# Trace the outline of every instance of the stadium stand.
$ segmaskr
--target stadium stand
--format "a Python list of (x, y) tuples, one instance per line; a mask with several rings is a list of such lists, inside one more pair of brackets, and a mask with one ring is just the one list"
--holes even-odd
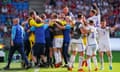
[[(22, 13), (23, 14), (25, 13), (24, 12), (28, 11), (29, 7), (28, 1), (26, 0), (1, 0), (0, 3), (0, 17), (2, 20), (1, 19), (0, 24), (7, 24), (5, 23), (8, 17), (12, 18), (16, 16), (16, 15), (20, 15), (21, 11)], [(23, 18), (24, 18), (24, 15), (23, 16), (22, 14)]]
[(29, 6), (28, 0), (0, 0), (0, 38), (2, 41), (2, 43), (3, 41), (7, 48), (11, 47), (10, 46), (9, 42), (10, 44), (10, 35), (11, 31), (12, 19), (14, 17), (19, 16), (21, 20), (20, 21), (24, 20), (24, 18), (28, 16)]
[[(120, 26), (120, 7), (119, 3), (120, 5), (120, 0), (47, 0), (45, 4), (45, 11), (48, 15), (52, 13), (53, 11), (59, 13), (61, 12), (63, 7), (67, 5), (69, 8), (69, 10), (74, 14), (75, 18), (77, 13), (82, 13), (87, 17), (89, 17), (89, 12), (91, 8), (92, 3), (96, 2), (100, 9), (102, 17), (104, 17), (107, 21), (108, 26), (112, 26), (111, 27), (116, 25)], [(119, 35), (120, 30), (119, 29), (117, 30), (116, 31), (111, 33), (111, 37), (120, 37), (120, 33)]]
[[(39, 12), (45, 9), (45, 11), (47, 14), (48, 15), (52, 13), (53, 12), (58, 12), (56, 13), (62, 12), (62, 8), (66, 5), (68, 6), (70, 10), (70, 11), (74, 14), (75, 18), (77, 13), (82, 13), (87, 17), (89, 17), (89, 11), (91, 8), (91, 4), (94, 2), (96, 2), (100, 9), (101, 13), (102, 16), (107, 19), (108, 26), (112, 26), (111, 27), (115, 25), (120, 26), (120, 1), (118, 0), (41, 0), (39, 3), (38, 0), (34, 0), (38, 2), (34, 2), (31, 0), (27, 1), (29, 0), (0, 0), (0, 25), (4, 24), (5, 25), (10, 26), (12, 22), (11, 21), (12, 18), (16, 16), (19, 16), (21, 19), (21, 21), (25, 19), (24, 18), (28, 15), (29, 7), (38, 10)], [(111, 33), (111, 36), (114, 37), (120, 37), (120, 29), (116, 30), (116, 31)], [(40, 9), (39, 7), (43, 7), (43, 6), (45, 7)], [(38, 5), (39, 4), (41, 5)]]
[(28, 15), (29, 7), (28, 0), (0, 0), (0, 25), (6, 25), (8, 26), (6, 27), (11, 26), (11, 21), (12, 23), (11, 19), (16, 16), (19, 16), (21, 19), (21, 21), (25, 19), (24, 18)]

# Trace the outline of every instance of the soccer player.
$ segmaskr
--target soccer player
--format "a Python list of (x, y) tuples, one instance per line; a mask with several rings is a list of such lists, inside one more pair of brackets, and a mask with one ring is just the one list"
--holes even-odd
[[(69, 51), (68, 51), (70, 40), (70, 35), (72, 22), (71, 18), (68, 16), (64, 17), (61, 17), (65, 19), (65, 20), (64, 24), (65, 22), (64, 26), (59, 26), (61, 25), (56, 24), (59, 28), (63, 30), (63, 36), (64, 34), (63, 43), (62, 52), (65, 64), (64, 67), (67, 67), (68, 66), (69, 56)], [(62, 20), (63, 22), (63, 19)]]
[(100, 11), (96, 4), (97, 3), (93, 3), (92, 7), (93, 5), (93, 9), (91, 10), (90, 11), (89, 16), (90, 16), (87, 20), (88, 23), (90, 20), (93, 20), (95, 25), (93, 26), (98, 27), (100, 24), (100, 17), (101, 19)]
[[(35, 11), (31, 11), (33, 12), (30, 12), (30, 16), (28, 22), (30, 27), (29, 28), (33, 26), (38, 27), (43, 26), (43, 23), (37, 23), (37, 21), (35, 20), (39, 20), (42, 21), (41, 18), (38, 17)], [(29, 37), (29, 38), (31, 49), (32, 52), (32, 48), (35, 42), (35, 37), (34, 32), (31, 31)], [(32, 58), (32, 53), (30, 51), (28, 58), (30, 61)], [(37, 18), (38, 19), (36, 19), (36, 18)], [(29, 31), (28, 30), (28, 32), (29, 32)]]
[(3, 69), (9, 69), (12, 58), (12, 57), (16, 50), (21, 54), (22, 58), (23, 59), (24, 59), (26, 66), (26, 68), (30, 68), (30, 66), (26, 56), (24, 52), (24, 47), (23, 43), (24, 35), (24, 31), (23, 27), (19, 25), (19, 18), (14, 18), (13, 20), (13, 24), (11, 34), (11, 47), (9, 53), (8, 59), (8, 63), (6, 67)]
[(91, 72), (91, 64), (90, 66), (91, 62), (91, 60), (90, 62), (91, 58), (93, 58), (95, 66), (95, 71), (99, 70), (98, 69), (97, 60), (96, 55), (97, 47), (96, 34), (97, 32), (95, 27), (94, 26), (94, 21), (90, 20), (89, 23), (88, 29), (86, 31), (87, 35), (88, 33), (87, 38), (87, 47), (86, 52), (87, 58), (86, 59), (88, 67), (88, 71)]
[(103, 70), (104, 68), (104, 59), (103, 58), (104, 52), (106, 52), (108, 57), (109, 63), (109, 69), (112, 70), (112, 54), (110, 44), (110, 40), (109, 42), (110, 38), (109, 36), (111, 29), (112, 31), (116, 29), (116, 27), (112, 27), (112, 28), (106, 26), (106, 21), (107, 20), (103, 19), (101, 20), (101, 24), (99, 28), (97, 28), (98, 34), (98, 41), (99, 45), (98, 43), (99, 51), (100, 63), (101, 65), (100, 70)]
[(82, 14), (78, 14), (78, 18), (73, 28), (72, 36), (71, 41), (71, 46), (72, 54), (70, 58), (70, 60), (68, 64), (68, 70), (71, 71), (72, 71), (72, 69), (75, 59), (75, 55), (76, 57), (77, 52), (79, 52), (79, 66), (78, 69), (79, 67), (78, 72), (82, 72), (80, 71), (84, 72), (84, 70), (82, 68), (82, 63), (84, 59), (84, 50), (85, 50), (82, 40), (82, 35), (80, 34), (84, 34), (84, 30), (82, 26), (84, 16)]
[(60, 24), (58, 25), (63, 26), (59, 19), (58, 20), (58, 15), (55, 13), (54, 12), (51, 16), (50, 26), (51, 26), (53, 33), (53, 47), (55, 60), (55, 64), (54, 64), (56, 68), (60, 67), (61, 63), (62, 65), (62, 60), (61, 51), (63, 44), (63, 33), (62, 29), (61, 29), (55, 24)]
[[(101, 19), (100, 11), (96, 3), (93, 3), (92, 7), (93, 5), (93, 9), (89, 11), (91, 12), (89, 13), (90, 17), (87, 19), (87, 23), (88, 22), (92, 20), (94, 22), (94, 26), (97, 27), (101, 26), (100, 25), (100, 17)], [(92, 59), (94, 63), (95, 67), (97, 63), (95, 62), (97, 61), (94, 55), (92, 58)], [(97, 38), (96, 37), (96, 39), (97, 39)], [(97, 68), (96, 69), (97, 71)]]

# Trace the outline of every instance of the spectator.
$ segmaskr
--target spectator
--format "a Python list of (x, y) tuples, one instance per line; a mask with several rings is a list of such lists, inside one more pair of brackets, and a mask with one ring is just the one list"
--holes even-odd
[(5, 14), (8, 12), (8, 9), (6, 5), (4, 5), (3, 7), (2, 5), (1, 11), (4, 15)]

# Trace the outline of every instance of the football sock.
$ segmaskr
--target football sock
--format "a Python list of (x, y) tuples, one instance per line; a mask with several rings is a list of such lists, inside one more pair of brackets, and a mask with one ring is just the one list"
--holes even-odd
[(80, 56), (79, 57), (79, 64), (78, 69), (81, 69), (82, 68), (82, 64), (84, 57)]
[(91, 59), (89, 59), (91, 58), (87, 59), (88, 70), (91, 70)]
[(71, 55), (70, 62), (69, 63), (69, 67), (72, 67), (75, 60), (75, 56), (73, 55)]
[(58, 62), (58, 53), (56, 52), (54, 52), (55, 62), (56, 65)]
[(96, 56), (94, 56), (92, 57), (95, 67), (98, 67), (97, 60)]
[(110, 56), (108, 57), (109, 63), (109, 65), (112, 66), (112, 56)]

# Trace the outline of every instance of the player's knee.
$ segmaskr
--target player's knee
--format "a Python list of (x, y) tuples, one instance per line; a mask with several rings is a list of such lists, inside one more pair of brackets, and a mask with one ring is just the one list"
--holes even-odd
[(109, 51), (108, 50), (107, 55), (110, 57), (112, 57), (112, 53)]
[(72, 54), (75, 55), (78, 53), (76, 51), (72, 51)]

